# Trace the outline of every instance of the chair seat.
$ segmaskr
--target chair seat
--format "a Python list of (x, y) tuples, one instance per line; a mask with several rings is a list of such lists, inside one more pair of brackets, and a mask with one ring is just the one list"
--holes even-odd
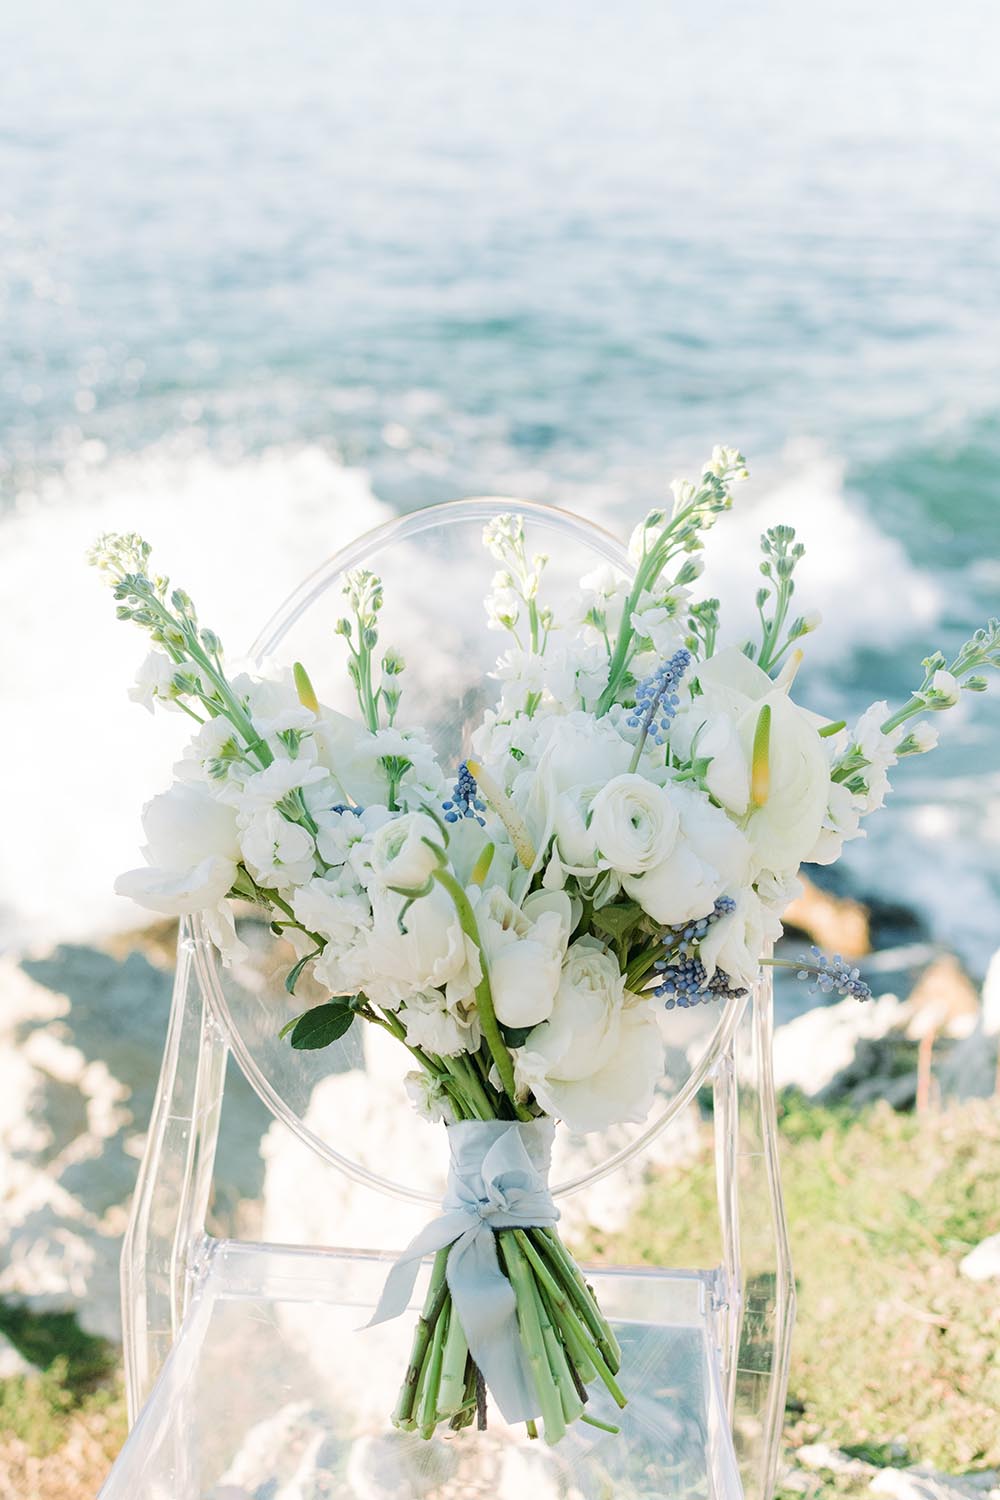
[(617, 1437), (577, 1422), (557, 1448), (527, 1438), (523, 1427), (509, 1428), (491, 1407), (487, 1432), (471, 1429), (427, 1442), (395, 1431), (388, 1420), (407, 1361), (415, 1311), (422, 1301), (426, 1265), (409, 1314), (373, 1329), (364, 1328), (381, 1290), (390, 1256), (205, 1239), (195, 1255), (190, 1302), (178, 1336), (99, 1500), (412, 1500), (600, 1500), (650, 1496), (742, 1500), (723, 1399), (713, 1295), (717, 1272), (592, 1270), (587, 1273), (624, 1349), (621, 1382), (630, 1402), (622, 1414), (602, 1389), (593, 1390), (588, 1413), (623, 1428)]

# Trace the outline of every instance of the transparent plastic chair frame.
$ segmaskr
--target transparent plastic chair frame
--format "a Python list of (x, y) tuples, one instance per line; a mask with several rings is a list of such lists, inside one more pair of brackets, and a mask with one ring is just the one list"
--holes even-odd
[[(723, 1399), (736, 1448), (744, 1493), (756, 1500), (771, 1500), (779, 1455), (795, 1297), (779, 1173), (772, 1061), (772, 985), (768, 968), (750, 995), (727, 1006), (706, 1050), (667, 1107), (630, 1146), (582, 1177), (555, 1185), (556, 1196), (576, 1192), (645, 1148), (708, 1087), (712, 1094), (721, 1264), (700, 1275), (710, 1289), (711, 1326), (716, 1332)], [(321, 1140), (271, 1087), (234, 1024), (206, 932), (198, 917), (181, 923), (171, 1012), (160, 1080), (122, 1252), (121, 1267), (124, 1358), (130, 1424), (136, 1424), (220, 1246), (205, 1232), (228, 1061), (230, 1053), (266, 1107), (319, 1156), (366, 1188), (424, 1200), (428, 1195), (382, 1179)], [(252, 652), (257, 660), (273, 650), (290, 624), (368, 551), (376, 532), (333, 557), (303, 584), (262, 633)], [(432, 507), (379, 530), (416, 533), (457, 515), (463, 518), (513, 509), (551, 524), (564, 514), (545, 507), (493, 497)], [(629, 573), (628, 556), (617, 540), (593, 527), (591, 539), (609, 562)]]

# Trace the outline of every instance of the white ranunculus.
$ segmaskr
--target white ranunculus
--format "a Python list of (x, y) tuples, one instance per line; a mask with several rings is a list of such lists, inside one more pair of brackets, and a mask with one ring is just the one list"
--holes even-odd
[(780, 930), (780, 925), (763, 906), (759, 898), (752, 889), (744, 888), (736, 895), (736, 910), (711, 923), (699, 946), (698, 955), (710, 980), (718, 968), (726, 974), (734, 987), (752, 988), (759, 974), (760, 961), (768, 944)]
[(438, 857), (427, 841), (440, 845), (442, 833), (432, 819), (424, 813), (409, 813), (385, 822), (375, 833), (371, 842), (371, 867), (376, 877), (386, 886), (411, 890), (423, 888), (438, 866)]
[(452, 1056), (465, 1052), (475, 1051), (480, 1041), (480, 1025), (474, 1007), (463, 1005), (449, 1005), (444, 994), (435, 988), (409, 994), (398, 1013), (405, 1028), (408, 1044), (421, 1048), (433, 1056)]
[(670, 853), (662, 863), (637, 876), (622, 876), (623, 887), (653, 919), (668, 926), (700, 917), (711, 911), (717, 897), (727, 890), (739, 888), (747, 879), (752, 854), (747, 839), (735, 823), (702, 792), (686, 784), (668, 783), (666, 790), (678, 815), (677, 834)]
[(450, 895), (437, 884), (428, 895), (416, 899), (408, 908), (403, 919), (405, 931), (400, 931), (399, 918), (405, 898), (374, 884), (371, 891), (374, 925), (367, 937), (363, 961), (369, 976), (364, 987), (375, 1003), (393, 1008), (417, 991), (444, 988), (450, 1005), (462, 1003), (471, 995), (480, 976), (477, 949), (467, 941)]
[(649, 1112), (657, 1079), (662, 1075), (663, 1051), (654, 1003), (628, 993), (616, 960), (593, 939), (586, 937), (576, 941), (568, 951), (551, 1016), (530, 1033), (523, 1048), (514, 1052), (517, 1086), (526, 1093), (530, 1089), (547, 1113), (563, 1120), (572, 1131), (590, 1132), (625, 1122), (641, 1122)]
[(563, 892), (535, 893), (519, 908), (499, 886), (484, 892), (476, 904), (477, 926), (488, 966), (494, 1008), (499, 1021), (510, 1027), (534, 1026), (549, 1017), (560, 981), (572, 919), (570, 898)]
[(628, 771), (633, 748), (605, 718), (598, 719), (580, 710), (564, 715), (554, 715), (537, 722), (533, 744), (511, 789), (512, 800), (525, 819), (536, 849), (543, 850), (553, 835), (558, 799), (565, 793), (579, 794), (583, 788), (597, 789), (615, 776)]
[(305, 827), (287, 820), (272, 806), (254, 814), (239, 837), (245, 863), (259, 886), (282, 890), (302, 885), (313, 877), (316, 867), (316, 848), (313, 836)]
[(180, 781), (147, 803), (143, 810), (143, 826), (147, 841), (142, 851), (149, 866), (120, 875), (114, 887), (119, 894), (128, 896), (146, 908), (167, 915), (181, 915), (217, 906), (232, 886), (239, 856), (236, 819), (232, 810), (221, 805), (202, 784)]
[(626, 773), (613, 778), (603, 786), (590, 803), (589, 831), (600, 857), (611, 868), (622, 875), (638, 875), (659, 865), (670, 855), (677, 837), (679, 817), (669, 791), (634, 773)]

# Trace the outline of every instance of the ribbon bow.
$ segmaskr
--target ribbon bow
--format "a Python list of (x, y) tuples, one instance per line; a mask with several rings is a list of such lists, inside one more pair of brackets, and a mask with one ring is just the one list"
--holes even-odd
[(447, 1127), (451, 1156), (447, 1190), (442, 1203), (443, 1213), (418, 1233), (392, 1266), (369, 1327), (393, 1318), (405, 1311), (413, 1291), (421, 1258), (451, 1244), (446, 1270), (447, 1283), (471, 1353), (507, 1422), (528, 1421), (539, 1415), (531, 1373), (518, 1330), (515, 1293), (498, 1260), (495, 1242), (496, 1230), (554, 1224), (559, 1216), (547, 1184), (554, 1130), (553, 1121), (546, 1118), (526, 1122), (466, 1121)]

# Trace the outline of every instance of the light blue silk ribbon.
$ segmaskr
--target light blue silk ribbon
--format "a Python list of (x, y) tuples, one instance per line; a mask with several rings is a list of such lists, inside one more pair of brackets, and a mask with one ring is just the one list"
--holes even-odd
[(411, 1242), (392, 1266), (369, 1327), (404, 1313), (413, 1291), (421, 1258), (451, 1244), (446, 1270), (448, 1286), (470, 1350), (504, 1418), (511, 1423), (530, 1420), (540, 1415), (529, 1365), (518, 1330), (515, 1294), (496, 1257), (495, 1230), (554, 1224), (559, 1216), (547, 1184), (554, 1131), (554, 1121), (546, 1118), (526, 1122), (464, 1121), (447, 1127), (451, 1159), (442, 1215), (427, 1225)]

